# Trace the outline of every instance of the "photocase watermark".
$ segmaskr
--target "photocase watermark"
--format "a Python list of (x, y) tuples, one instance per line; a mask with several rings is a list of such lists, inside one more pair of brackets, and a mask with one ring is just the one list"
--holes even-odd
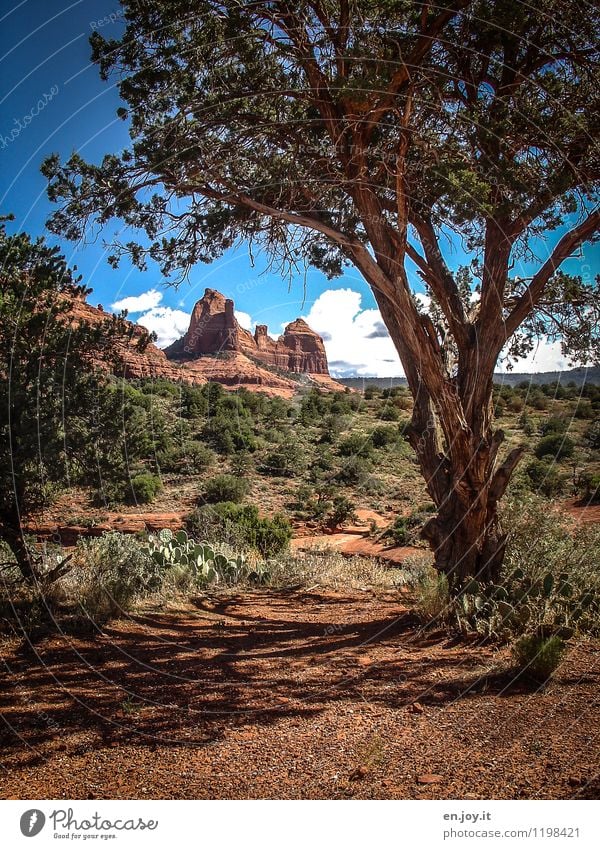
[(144, 819), (140, 817), (121, 817), (113, 820), (102, 816), (97, 810), (93, 815), (77, 819), (72, 808), (55, 810), (47, 816), (39, 809), (28, 809), (20, 816), (20, 829), (22, 834), (27, 837), (34, 837), (40, 833), (48, 820), (54, 832), (54, 837), (81, 837), (85, 840), (90, 837), (102, 837), (115, 836), (114, 832), (124, 832), (154, 830), (158, 827), (159, 821), (154, 819)]
[(58, 94), (59, 90), (58, 84), (54, 84), (48, 93), (44, 93), (26, 115), (20, 118), (16, 118), (12, 121), (15, 125), (8, 135), (0, 135), (0, 149), (4, 150), (8, 148), (20, 135), (40, 114), (54, 98)]
[(23, 835), (29, 837), (33, 837), (39, 834), (44, 827), (46, 818), (43, 812), (38, 809), (29, 809), (23, 813), (20, 819), (20, 830)]

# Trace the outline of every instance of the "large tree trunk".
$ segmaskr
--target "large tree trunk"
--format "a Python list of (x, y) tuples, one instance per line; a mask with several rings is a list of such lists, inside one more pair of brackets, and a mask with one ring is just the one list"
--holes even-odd
[(503, 563), (506, 539), (499, 522), (498, 503), (504, 493), (523, 451), (522, 446), (511, 451), (502, 463), (497, 463), (497, 455), (505, 433), (491, 428), (491, 387), (485, 405), (490, 412), (482, 414), (481, 408), (477, 408), (474, 418), (466, 428), (466, 438), (452, 440), (443, 434), (430, 400), (423, 389), (416, 394), (409, 439), (416, 453), (430, 495), (439, 512), (424, 525), (422, 534), (433, 549), (435, 567), (447, 576), (451, 589), (456, 591), (470, 578), (486, 581), (497, 581)]
[[(414, 401), (412, 420), (408, 438), (416, 454), (429, 493), (439, 512), (423, 526), (423, 535), (433, 550), (435, 567), (447, 576), (451, 589), (456, 592), (470, 577), (489, 582), (498, 580), (504, 556), (506, 536), (501, 529), (498, 514), (498, 502), (504, 493), (524, 449), (519, 448), (512, 450), (501, 464), (497, 455), (504, 438), (502, 430), (493, 430), (493, 408), (492, 404), (494, 357), (481, 355), (474, 340), (472, 350), (464, 350), (456, 378), (447, 376), (441, 381), (431, 378), (425, 358), (417, 361), (406, 350), (399, 317), (386, 298), (377, 297), (382, 315), (400, 354)], [(430, 337), (435, 332), (427, 315), (422, 319)], [(445, 352), (440, 351), (440, 364)]]

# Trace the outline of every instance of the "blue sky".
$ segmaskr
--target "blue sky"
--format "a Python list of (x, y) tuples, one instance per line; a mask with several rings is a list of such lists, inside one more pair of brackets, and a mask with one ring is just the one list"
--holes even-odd
[[(38, 0), (10, 0), (0, 15), (0, 73), (3, 83), (0, 98), (0, 210), (16, 215), (9, 229), (39, 235), (52, 208), (45, 194), (46, 182), (39, 170), (42, 160), (53, 151), (66, 158), (75, 150), (90, 161), (99, 161), (105, 152), (122, 150), (129, 142), (126, 124), (115, 116), (120, 101), (113, 82), (103, 83), (90, 60), (89, 36), (95, 28), (107, 37), (117, 37), (122, 29), (118, 0), (85, 0), (57, 2)], [(266, 323), (276, 336), (284, 324), (303, 314), (323, 337), (334, 373), (395, 375), (403, 373), (393, 346), (383, 330), (370, 289), (353, 270), (333, 282), (314, 270), (287, 282), (264, 270), (264, 263), (259, 255), (253, 268), (246, 249), (233, 250), (209, 266), (200, 264), (178, 291), (165, 285), (156, 266), (143, 273), (124, 262), (117, 271), (108, 267), (102, 234), (93, 243), (78, 246), (62, 241), (61, 246), (70, 264), (77, 266), (86, 284), (94, 289), (89, 302), (129, 306), (130, 316), (157, 331), (164, 345), (183, 332), (191, 309), (206, 287), (216, 288), (234, 299), (242, 324)], [(566, 365), (556, 349), (542, 346), (536, 360), (520, 364), (519, 369), (545, 370)], [(598, 273), (598, 245), (579, 260), (572, 260), (563, 267), (574, 273)], [(465, 258), (458, 247), (449, 259), (454, 268)]]

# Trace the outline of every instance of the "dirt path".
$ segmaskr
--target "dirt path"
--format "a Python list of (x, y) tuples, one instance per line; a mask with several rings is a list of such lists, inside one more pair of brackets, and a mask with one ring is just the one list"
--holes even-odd
[(4, 722), (0, 742), (0, 797), (9, 798), (535, 798), (598, 797), (600, 763), (598, 686), (600, 682), (599, 644), (583, 643), (573, 646), (555, 681), (542, 693), (511, 684), (506, 651), (453, 643), (442, 633), (421, 635), (398, 594), (256, 591), (198, 600), (177, 610), (163, 607), (108, 626), (93, 639), (56, 635), (40, 639), (34, 646), (4, 645), (1, 658), (5, 681), (0, 697)]

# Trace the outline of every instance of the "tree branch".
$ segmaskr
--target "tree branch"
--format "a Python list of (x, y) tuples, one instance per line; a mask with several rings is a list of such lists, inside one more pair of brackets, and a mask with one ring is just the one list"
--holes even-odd
[(536, 307), (544, 293), (545, 287), (553, 274), (567, 257), (578, 247), (600, 230), (600, 210), (596, 210), (587, 216), (580, 224), (564, 235), (557, 244), (548, 259), (533, 277), (530, 284), (523, 293), (504, 322), (504, 332), (505, 340), (509, 338), (514, 334), (521, 324)]

